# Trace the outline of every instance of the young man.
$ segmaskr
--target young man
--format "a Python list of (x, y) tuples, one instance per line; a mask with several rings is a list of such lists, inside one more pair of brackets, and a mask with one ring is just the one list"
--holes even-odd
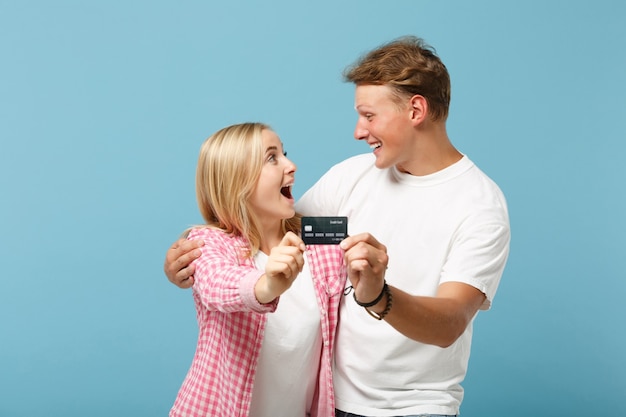
[[(446, 123), (450, 99), (450, 82), (447, 69), (431, 48), (418, 38), (405, 36), (369, 52), (344, 73), (345, 79), (356, 85), (355, 102), (358, 118), (354, 137), (367, 143), (374, 152), (351, 158), (331, 168), (297, 203), (296, 210), (304, 215), (340, 215), (349, 217), (349, 237), (340, 244), (345, 251), (353, 294), (342, 299), (336, 343), (334, 374), (337, 416), (457, 415), (464, 394), (461, 384), (466, 374), (472, 335), (472, 322), (478, 310), (490, 308), (509, 253), (510, 230), (506, 202), (498, 186), (454, 147), (447, 136)], [(196, 242), (175, 242), (166, 257), (165, 270), (171, 282), (187, 288), (192, 282), (193, 266), (187, 266), (196, 255)]]

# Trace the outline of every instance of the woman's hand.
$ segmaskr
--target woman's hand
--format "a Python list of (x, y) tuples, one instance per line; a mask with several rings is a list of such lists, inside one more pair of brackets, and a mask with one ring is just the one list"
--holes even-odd
[(289, 289), (295, 279), (302, 270), (304, 263), (304, 257), (305, 245), (301, 238), (291, 232), (287, 232), (279, 244), (271, 250), (265, 270), (265, 274), (262, 275), (255, 287), (255, 294), (259, 302), (263, 304), (269, 303)]

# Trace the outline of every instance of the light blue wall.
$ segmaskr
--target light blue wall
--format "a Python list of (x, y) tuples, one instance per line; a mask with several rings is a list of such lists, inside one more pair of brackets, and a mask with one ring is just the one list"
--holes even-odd
[(341, 82), (340, 71), (365, 51), (402, 34), (417, 34), (433, 44), (451, 72), (454, 92), (448, 131), (455, 144), (498, 182), (508, 198), (513, 234), (511, 256), (492, 310), (478, 315), (462, 414), (467, 417), (626, 414), (626, 255), (626, 171), (623, 157), (626, 149), (626, 7), (624, 1), (476, 1), (400, 0), (383, 2), (347, 0), (249, 2), (237, 1), (0, 1), (0, 417), (166, 416), (195, 349), (196, 326), (190, 291), (177, 290), (163, 277), (162, 264), (166, 248), (186, 226), (200, 221), (194, 194), (194, 172), (198, 149), (205, 137), (224, 125), (249, 120), (268, 121), (280, 135), (298, 168), (296, 195), (301, 195), (332, 163), (369, 149), (353, 139), (353, 86)]

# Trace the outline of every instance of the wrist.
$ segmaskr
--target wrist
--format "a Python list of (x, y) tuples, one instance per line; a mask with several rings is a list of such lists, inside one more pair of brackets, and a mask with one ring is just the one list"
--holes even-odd
[(384, 288), (383, 291), (383, 296), (380, 301), (376, 304), (370, 307), (365, 307), (365, 309), (376, 314), (381, 314), (385, 309), (388, 303), (388, 299), (389, 297), (386, 292)]
[[(364, 307), (368, 314), (374, 318), (378, 320), (382, 320), (389, 312), (391, 308), (393, 303), (393, 299), (392, 295), (391, 290), (385, 280), (383, 287), (380, 293), (377, 298), (370, 302), (364, 303), (359, 301), (356, 296), (356, 291), (353, 295), (355, 301), (359, 306)], [(383, 303), (384, 301), (384, 307), (382, 307)]]
[(254, 293), (257, 300), (260, 304), (268, 304), (272, 302), (276, 297), (273, 293), (269, 287), (267, 278), (264, 273), (257, 281), (254, 287)]
[(367, 302), (362, 302), (358, 300), (356, 294), (356, 290), (354, 291), (353, 296), (354, 299), (357, 304), (358, 305), (362, 307), (367, 308), (373, 307), (380, 303), (380, 302), (383, 298), (385, 294), (385, 287), (387, 286), (386, 281), (383, 281), (383, 286), (379, 294), (376, 298), (371, 301)]

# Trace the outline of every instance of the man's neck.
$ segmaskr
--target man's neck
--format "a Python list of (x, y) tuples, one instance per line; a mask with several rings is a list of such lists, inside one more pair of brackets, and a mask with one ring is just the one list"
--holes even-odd
[(452, 165), (460, 160), (463, 155), (453, 146), (448, 137), (443, 122), (436, 124), (432, 124), (426, 128), (416, 133), (415, 145), (412, 151), (413, 156), (406, 163), (400, 164), (396, 167), (399, 171), (416, 176), (425, 176), (442, 170)]

